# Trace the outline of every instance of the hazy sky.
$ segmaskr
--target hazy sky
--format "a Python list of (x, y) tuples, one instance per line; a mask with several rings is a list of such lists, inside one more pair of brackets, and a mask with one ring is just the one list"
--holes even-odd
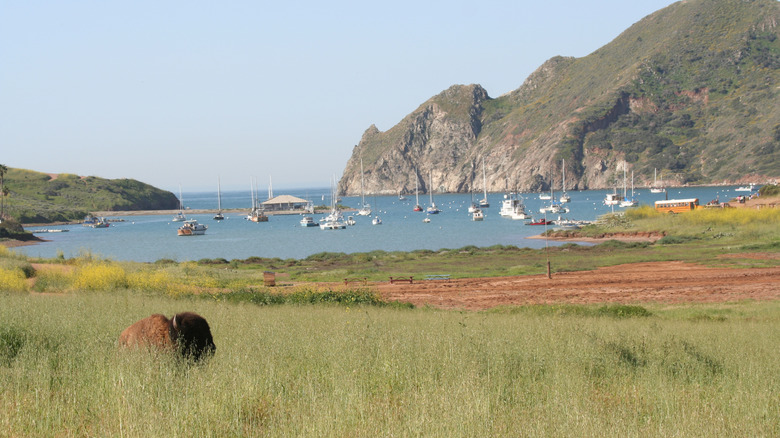
[(179, 184), (187, 191), (215, 189), (218, 175), (224, 189), (247, 189), (253, 176), (262, 183), (273, 176), (274, 188), (327, 187), (332, 175), (340, 176), (352, 150), (371, 123), (386, 131), (428, 99), (455, 84), (481, 84), (493, 98), (517, 88), (544, 61), (557, 55), (582, 57), (596, 50), (645, 16), (674, 2), (669, 0), (529, 1), (288, 1), (22, 1), (0, 0), (0, 164), (46, 172), (136, 179), (177, 193)]

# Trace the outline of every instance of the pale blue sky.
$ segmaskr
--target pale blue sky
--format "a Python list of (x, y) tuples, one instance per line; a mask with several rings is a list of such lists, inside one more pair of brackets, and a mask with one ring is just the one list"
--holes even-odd
[(454, 84), (481, 84), (493, 98), (517, 88), (544, 61), (557, 55), (582, 57), (596, 50), (646, 15), (671, 4), (672, 0), (526, 1), (393, 1), (374, 5), (364, 1), (300, 1), (278, 2), (248, 1), (0, 1), (0, 162), (10, 167), (111, 178), (133, 178), (177, 193), (179, 183), (185, 191), (214, 189), (219, 175), (224, 189), (248, 189), (250, 176), (266, 182), (272, 175), (275, 188), (327, 187), (332, 175), (340, 176), (353, 148), (371, 123), (386, 131), (428, 99)]

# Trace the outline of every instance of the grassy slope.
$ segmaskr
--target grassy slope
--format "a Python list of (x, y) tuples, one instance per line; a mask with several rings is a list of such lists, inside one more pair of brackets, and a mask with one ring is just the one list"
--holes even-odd
[(55, 180), (47, 174), (23, 169), (9, 169), (5, 176), (5, 185), (9, 188), (10, 194), (6, 199), (6, 213), (23, 223), (63, 221), (81, 219), (90, 211), (133, 210), (173, 209), (178, 207), (178, 201), (174, 194), (131, 179), (110, 180), (96, 177), (83, 177), (67, 174), (59, 174)]

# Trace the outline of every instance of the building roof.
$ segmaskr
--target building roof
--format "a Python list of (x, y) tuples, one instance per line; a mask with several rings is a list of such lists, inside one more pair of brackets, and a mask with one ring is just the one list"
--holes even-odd
[(263, 205), (278, 204), (299, 204), (303, 203), (305, 204), (309, 202), (309, 201), (293, 196), (289, 195), (280, 195), (266, 201), (262, 202)]

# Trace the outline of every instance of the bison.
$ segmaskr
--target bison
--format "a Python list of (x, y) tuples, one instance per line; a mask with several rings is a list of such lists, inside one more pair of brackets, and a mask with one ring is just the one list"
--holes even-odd
[(208, 323), (204, 318), (197, 314), (190, 312), (175, 314), (171, 320), (160, 314), (154, 314), (136, 322), (124, 330), (119, 336), (119, 345), (127, 347), (145, 345), (157, 347), (166, 350), (177, 351), (182, 357), (192, 359), (196, 361), (200, 360), (204, 354), (212, 354), (216, 349)]

